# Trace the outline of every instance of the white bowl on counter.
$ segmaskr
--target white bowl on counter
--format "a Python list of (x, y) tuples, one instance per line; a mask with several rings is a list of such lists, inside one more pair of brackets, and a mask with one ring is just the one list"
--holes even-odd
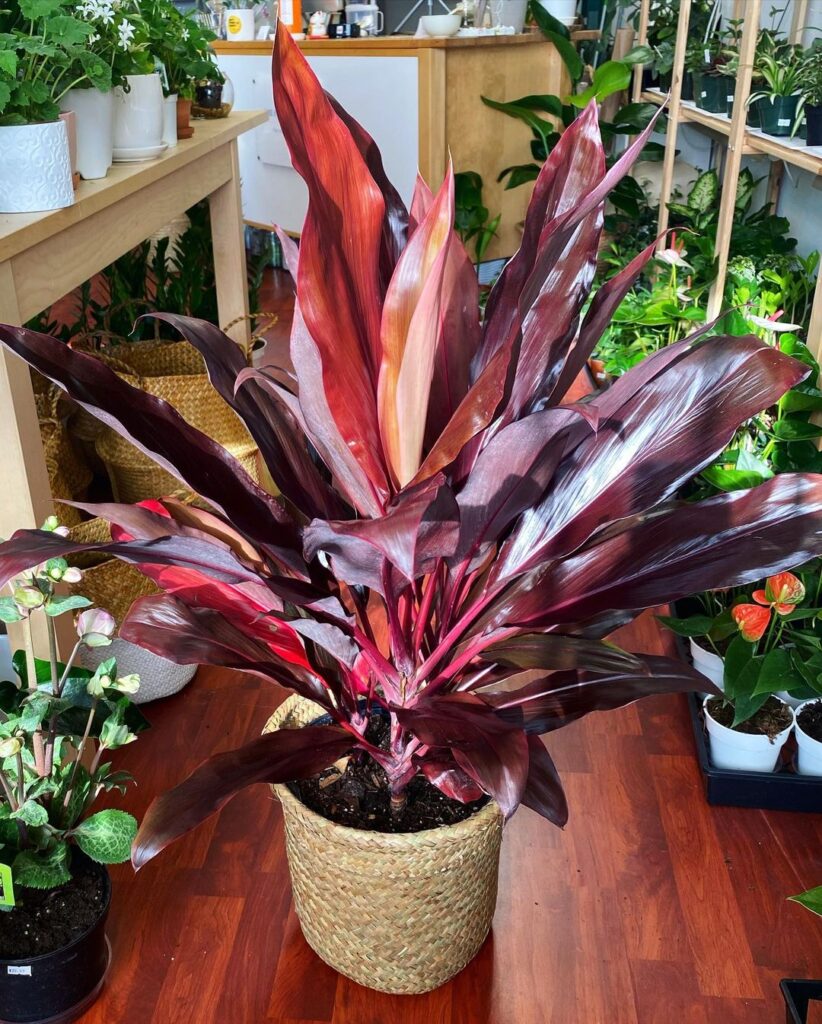
[(450, 14), (446, 15), (431, 15), (420, 17), (420, 25), (427, 36), (435, 38), (443, 38), (455, 36), (459, 32), (461, 25), (461, 16), (456, 14)]

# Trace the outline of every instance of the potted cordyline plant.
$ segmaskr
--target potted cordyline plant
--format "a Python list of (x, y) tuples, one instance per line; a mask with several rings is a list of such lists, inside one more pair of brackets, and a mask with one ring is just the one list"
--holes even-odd
[[(602, 639), (641, 609), (709, 588), (744, 584), (808, 559), (822, 550), (822, 477), (785, 473), (760, 486), (684, 506), (670, 503), (678, 487), (727, 446), (740, 422), (773, 402), (808, 369), (753, 337), (691, 338), (661, 350), (584, 404), (562, 401), (653, 246), (601, 288), (583, 314), (596, 264), (605, 197), (645, 144), (647, 131), (608, 172), (593, 104), (569, 127), (540, 170), (520, 247), (495, 286), (480, 325), (474, 269), (455, 233), (451, 171), (435, 197), (420, 181), (409, 213), (388, 181), (372, 139), (324, 92), (288, 34), (280, 29), (273, 50), (277, 116), (311, 198), (299, 250), (285, 242), (298, 287), (291, 349), (297, 378), (286, 385), (245, 363), (241, 349), (209, 323), (164, 315), (204, 355), (213, 384), (248, 425), (278, 487), (277, 497), (261, 489), (231, 457), (162, 402), (129, 386), (98, 361), (24, 328), (0, 327), (2, 342), (207, 499), (209, 511), (167, 500), (93, 508), (113, 524), (112, 541), (94, 547), (135, 563), (165, 592), (135, 601), (120, 636), (176, 661), (216, 664), (255, 672), (294, 690), (258, 739), (215, 756), (150, 807), (132, 851), (138, 869), (252, 782), (274, 783), (283, 806), (296, 906), (307, 940), (327, 962), (364, 985), (395, 992), (420, 992), (441, 984), (473, 958), (491, 925), (503, 822), (523, 803), (561, 827), (568, 815), (560, 780), (540, 736), (594, 711), (618, 707), (644, 695), (701, 688), (705, 679), (678, 660), (625, 653)], [(0, 580), (37, 561), (90, 548), (38, 531), (20, 530), (0, 548)]]
[[(4, 1022), (73, 1021), (97, 997), (111, 958), (104, 930), (112, 892), (106, 865), (127, 860), (138, 825), (132, 816), (116, 808), (93, 810), (102, 793), (125, 788), (131, 777), (104, 760), (106, 753), (132, 741), (145, 723), (128, 698), (139, 688), (138, 676), (118, 676), (115, 659), (105, 659), (93, 673), (75, 665), (81, 649), (109, 647), (115, 620), (83, 596), (59, 594), (60, 583), (79, 580), (80, 572), (58, 556), (12, 579), (10, 591), (0, 597), (0, 621), (16, 624), (31, 637), (33, 619), (45, 621), (48, 644), (44, 659), (35, 658), (32, 643), (12, 659), (18, 679), (0, 681), (0, 1011)], [(65, 665), (57, 662), (55, 619), (77, 611), (77, 640)], [(62, 529), (53, 517), (43, 527), (54, 535)]]

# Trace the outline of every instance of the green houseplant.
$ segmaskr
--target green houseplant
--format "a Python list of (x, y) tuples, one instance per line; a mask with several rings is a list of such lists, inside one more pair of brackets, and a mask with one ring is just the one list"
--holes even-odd
[(807, 145), (812, 146), (822, 145), (822, 46), (818, 40), (807, 50), (799, 62), (797, 79), (802, 98), (801, 101), (807, 127)]
[(749, 98), (749, 105), (756, 108), (759, 123), (763, 132), (776, 136), (788, 136), (792, 134), (798, 117), (800, 97), (800, 60), (798, 47), (782, 47), (772, 53), (758, 54), (756, 60), (757, 76), (761, 83)]
[(66, 126), (59, 118), (61, 101), (72, 89), (87, 83), (110, 88), (110, 70), (103, 60), (88, 47), (93, 28), (77, 15), (66, 0), (22, 0), (17, 6), (0, 17), (0, 141), (4, 157), (0, 165), (0, 211), (10, 213), (57, 209), (73, 203), (72, 175)]
[[(138, 825), (132, 816), (119, 809), (94, 810), (98, 796), (116, 789), (124, 792), (131, 776), (113, 770), (105, 754), (133, 740), (145, 723), (128, 700), (140, 683), (136, 676), (118, 677), (114, 659), (104, 660), (93, 674), (74, 663), (82, 648), (110, 645), (114, 619), (82, 596), (60, 594), (60, 584), (79, 581), (81, 573), (57, 557), (11, 580), (10, 594), (0, 597), (0, 619), (28, 631), (30, 645), (13, 658), (19, 679), (0, 682), (0, 886), (0, 999), (4, 1021), (50, 1020), (83, 1007), (98, 992), (109, 960), (104, 928), (112, 888), (104, 865), (126, 860)], [(55, 619), (78, 611), (76, 644), (65, 665), (57, 662)], [(49, 645), (43, 661), (35, 657), (31, 641), (33, 619), (44, 619)], [(52, 518), (43, 528), (58, 537), (62, 530)]]
[[(300, 393), (246, 365), (235, 344), (208, 323), (166, 316), (204, 355), (214, 385), (250, 427), (278, 487), (274, 498), (169, 406), (135, 390), (99, 362), (22, 327), (0, 327), (0, 339), (205, 497), (212, 511), (169, 500), (95, 509), (114, 525), (111, 542), (82, 546), (48, 533), (20, 530), (0, 548), (0, 580), (37, 562), (91, 548), (133, 561), (164, 591), (134, 603), (120, 636), (181, 662), (213, 663), (256, 672), (295, 691), (260, 738), (208, 761), (150, 807), (132, 851), (138, 868), (252, 782), (273, 782), (283, 803), (297, 910), (307, 939), (327, 961), (362, 983), (392, 991), (421, 991), (445, 981), (471, 959), (491, 926), (502, 823), (522, 803), (561, 826), (568, 812), (560, 781), (541, 737), (591, 711), (618, 707), (646, 694), (691, 690), (703, 680), (679, 661), (622, 652), (602, 639), (640, 609), (705, 589), (742, 585), (816, 556), (822, 549), (822, 478), (788, 473), (757, 488), (683, 506), (668, 503), (681, 485), (726, 446), (739, 424), (804, 378), (808, 369), (755, 338), (687, 338), (652, 357), (582, 405), (562, 401), (625, 292), (651, 256), (650, 247), (599, 290), (586, 313), (607, 194), (645, 145), (645, 133), (607, 170), (593, 103), (573, 122), (551, 153), (535, 186), (520, 248), (496, 283), (480, 325), (474, 269), (455, 232), (452, 174), (434, 197), (421, 182), (408, 212), (387, 178), (372, 139), (325, 93), (286, 31), (275, 36), (274, 98), (295, 166), (309, 185), (309, 207), (299, 249), (282, 239), (298, 285), (292, 346)], [(364, 774), (379, 810), (378, 831), (356, 816), (343, 824), (318, 794)], [(451, 824), (437, 829), (421, 810), (429, 796)], [(362, 913), (360, 879), (385, 895)], [(313, 908), (334, 903), (340, 920), (317, 919)]]

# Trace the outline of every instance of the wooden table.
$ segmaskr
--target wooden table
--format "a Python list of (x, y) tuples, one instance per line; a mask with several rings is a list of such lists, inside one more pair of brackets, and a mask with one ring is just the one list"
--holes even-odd
[[(20, 325), (55, 302), (202, 199), (209, 198), (220, 322), (226, 324), (248, 313), (245, 253), (240, 200), (237, 136), (263, 123), (267, 116), (261, 111), (244, 111), (218, 121), (197, 121), (194, 135), (152, 162), (114, 165), (105, 179), (81, 183), (73, 206), (49, 213), (0, 215), (0, 323)], [(0, 348), (0, 494), (0, 537), (8, 537), (15, 529), (39, 525), (53, 509), (28, 366)], [(248, 322), (242, 319), (228, 332), (239, 342), (248, 341)]]

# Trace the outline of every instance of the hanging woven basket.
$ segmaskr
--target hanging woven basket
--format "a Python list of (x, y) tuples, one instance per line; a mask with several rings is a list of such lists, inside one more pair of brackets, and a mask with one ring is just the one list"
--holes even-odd
[[(474, 958), (490, 930), (496, 901), (499, 857), (503, 817), (495, 802), (489, 802), (469, 818), (457, 824), (414, 833), (392, 834), (365, 831), (338, 825), (308, 809), (285, 784), (272, 787), (283, 808), (287, 853), (296, 910), (305, 938), (319, 956), (340, 973), (369, 988), (391, 993), (422, 993), (444, 984)], [(267, 723), (264, 732), (307, 726), (324, 713), (321, 707), (295, 695), (286, 700)]]
[[(88, 598), (94, 606), (107, 610), (114, 617), (118, 630), (132, 605), (138, 598), (160, 592), (159, 588), (133, 565), (92, 551), (72, 556), (71, 562), (83, 570), (83, 579), (70, 587), (71, 591)], [(115, 636), (110, 646), (98, 648), (82, 648), (79, 656), (82, 666), (94, 670), (102, 660), (115, 656), (119, 675), (134, 673), (140, 675), (140, 687), (132, 700), (141, 704), (177, 693), (192, 679), (197, 669), (197, 665), (179, 665)], [(111, 539), (110, 527), (106, 521), (98, 518), (86, 521), (71, 529), (71, 539), (83, 543), (100, 543)]]

